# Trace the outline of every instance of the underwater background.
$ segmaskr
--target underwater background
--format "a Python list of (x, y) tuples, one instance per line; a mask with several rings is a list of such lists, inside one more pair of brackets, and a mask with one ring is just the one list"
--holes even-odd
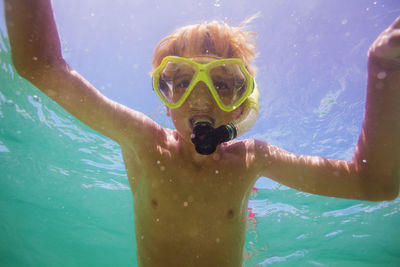
[[(165, 109), (153, 91), (149, 74), (153, 49), (159, 40), (180, 26), (217, 19), (236, 25), (249, 16), (259, 13), (259, 17), (248, 28), (258, 33), (257, 81), (260, 92), (260, 115), (256, 124), (243, 138), (261, 139), (295, 153), (350, 160), (361, 129), (365, 101), (367, 49), (375, 38), (400, 15), (400, 2), (396, 0), (380, 1), (358, 0), (249, 1), (239, 0), (188, 1), (56, 0), (53, 4), (64, 56), (67, 61), (107, 97), (148, 115), (165, 127), (174, 127), (165, 114)], [(136, 266), (136, 243), (134, 233), (133, 201), (118, 145), (79, 122), (29, 83), (18, 76), (11, 63), (2, 4), (0, 12), (0, 266)], [(312, 195), (291, 189), (263, 177), (256, 184), (250, 201), (243, 266), (400, 266), (400, 199), (388, 202), (369, 202), (339, 199)]]

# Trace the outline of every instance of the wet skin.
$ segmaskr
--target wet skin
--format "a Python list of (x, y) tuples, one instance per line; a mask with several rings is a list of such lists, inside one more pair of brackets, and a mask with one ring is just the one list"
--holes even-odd
[[(199, 83), (182, 107), (168, 111), (177, 130), (164, 129), (144, 114), (128, 108), (109, 99), (102, 94), (63, 59), (50, 1), (5, 0), (5, 13), (14, 66), (20, 75), (29, 81), (71, 114), (90, 127), (120, 144), (134, 198), (138, 262), (140, 266), (240, 266), (242, 261), (242, 249), (245, 238), (247, 206), (250, 190), (259, 176), (269, 177), (279, 183), (304, 192), (333, 197), (373, 201), (395, 200), (398, 196), (400, 180), (400, 89), (400, 17), (378, 36), (369, 49), (368, 58), (368, 79), (366, 105), (363, 125), (353, 158), (349, 161), (294, 154), (260, 140), (233, 141), (220, 146), (213, 155), (205, 156), (197, 154), (190, 139), (193, 118), (212, 118), (217, 126), (236, 120), (243, 110), (239, 108), (229, 113), (219, 110), (205, 84)], [(189, 58), (195, 55), (182, 55)]]
[(139, 262), (141, 266), (242, 266), (242, 252), (245, 236), (248, 198), (257, 175), (251, 171), (252, 142), (238, 141), (225, 144), (219, 147), (214, 154), (207, 156), (197, 154), (190, 139), (193, 127), (190, 120), (194, 117), (212, 118), (217, 126), (233, 121), (242, 113), (241, 108), (229, 113), (219, 109), (205, 84), (200, 82), (183, 105), (177, 109), (167, 109), (176, 127), (176, 130), (165, 130), (164, 140), (158, 140), (154, 144), (139, 152), (140, 158), (127, 147), (122, 147), (126, 167), (134, 195), (135, 227)]

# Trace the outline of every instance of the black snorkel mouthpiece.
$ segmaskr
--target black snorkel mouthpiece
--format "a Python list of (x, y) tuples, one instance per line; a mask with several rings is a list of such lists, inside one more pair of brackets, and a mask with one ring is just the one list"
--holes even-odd
[(213, 153), (216, 149), (219, 144), (229, 141), (235, 138), (237, 135), (236, 127), (231, 123), (227, 125), (223, 125), (215, 129), (210, 121), (198, 121), (194, 123), (192, 142), (195, 146), (196, 151), (200, 154), (204, 155), (208, 155)]

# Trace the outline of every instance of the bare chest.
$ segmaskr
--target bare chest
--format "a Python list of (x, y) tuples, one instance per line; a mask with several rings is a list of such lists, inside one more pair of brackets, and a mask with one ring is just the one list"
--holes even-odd
[(192, 221), (190, 224), (199, 224), (200, 221), (202, 225), (212, 224), (216, 222), (226, 223), (237, 222), (246, 211), (248, 194), (251, 188), (251, 179), (245, 169), (240, 166), (231, 166), (225, 163), (202, 166), (191, 164), (174, 164), (171, 162), (157, 160), (151, 168), (147, 167), (145, 172), (138, 182), (135, 194), (135, 200), (140, 207), (135, 206), (135, 210), (139, 212), (144, 209), (143, 215), (148, 216), (148, 219), (158, 222), (164, 217), (165, 223), (176, 223), (177, 218), (186, 218), (182, 224)]
[[(135, 214), (135, 227), (139, 256), (165, 261), (169, 259), (169, 255), (179, 253), (182, 258), (180, 262), (184, 262), (183, 259), (196, 259), (200, 263), (199, 257), (211, 259), (213, 258), (224, 259), (240, 262), (245, 233), (247, 213), (247, 203), (252, 184), (251, 174), (247, 169), (245, 163), (237, 162), (220, 161), (216, 160), (215, 164), (202, 165), (165, 159), (161, 158), (143, 164), (144, 171), (137, 174), (134, 194)], [(231, 261), (229, 266), (236, 266)], [(225, 266), (219, 262), (220, 266)]]

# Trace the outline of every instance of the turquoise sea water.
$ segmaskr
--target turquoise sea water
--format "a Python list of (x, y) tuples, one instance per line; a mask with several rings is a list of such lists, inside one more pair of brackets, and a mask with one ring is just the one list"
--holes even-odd
[[(17, 75), (10, 62), (10, 52), (4, 29), (1, 27), (0, 57), (0, 266), (136, 266), (136, 247), (134, 233), (133, 202), (119, 149), (116, 144), (86, 127)], [(400, 12), (399, 4), (395, 2), (356, 1), (346, 5), (343, 0), (338, 8), (332, 1), (324, 6), (317, 1), (305, 1), (303, 6), (289, 5), (283, 1), (278, 4), (255, 2), (250, 14), (254, 14), (258, 7), (264, 13), (254, 29), (267, 35), (258, 40), (260, 48), (258, 84), (261, 92), (261, 116), (255, 127), (246, 137), (262, 139), (296, 153), (317, 155), (350, 160), (361, 126), (366, 76), (365, 55), (369, 44)], [(245, 266), (400, 266), (400, 198), (390, 202), (366, 202), (315, 196), (293, 190), (262, 177), (257, 183), (250, 202), (245, 253)], [(92, 77), (91, 81), (107, 95), (119, 90), (111, 76), (104, 75), (112, 81), (104, 83), (98, 69), (102, 69), (103, 65), (90, 64), (92, 69), (83, 67), (90, 62), (92, 47), (80, 40), (80, 49), (86, 51), (87, 61), (79, 63), (74, 41), (66, 41), (69, 33), (62, 21), (69, 16), (57, 12), (65, 4), (59, 2), (55, 8), (63, 40), (63, 50), (66, 57)], [(170, 125), (159, 104), (152, 104), (153, 99), (148, 99), (143, 107), (138, 107), (163, 125)], [(145, 69), (139, 82), (152, 95)], [(211, 13), (224, 6), (224, 1), (212, 1)], [(116, 60), (114, 72), (120, 80), (124, 70), (117, 68), (121, 61)], [(289, 27), (282, 20), (295, 17), (296, 26)], [(123, 91), (113, 99), (127, 99)], [(142, 59), (137, 64), (144, 66), (150, 62)], [(125, 80), (130, 83), (134, 74)], [(157, 33), (158, 39), (166, 34)], [(128, 103), (134, 109), (136, 103)], [(119, 51), (114, 47), (111, 52)]]

